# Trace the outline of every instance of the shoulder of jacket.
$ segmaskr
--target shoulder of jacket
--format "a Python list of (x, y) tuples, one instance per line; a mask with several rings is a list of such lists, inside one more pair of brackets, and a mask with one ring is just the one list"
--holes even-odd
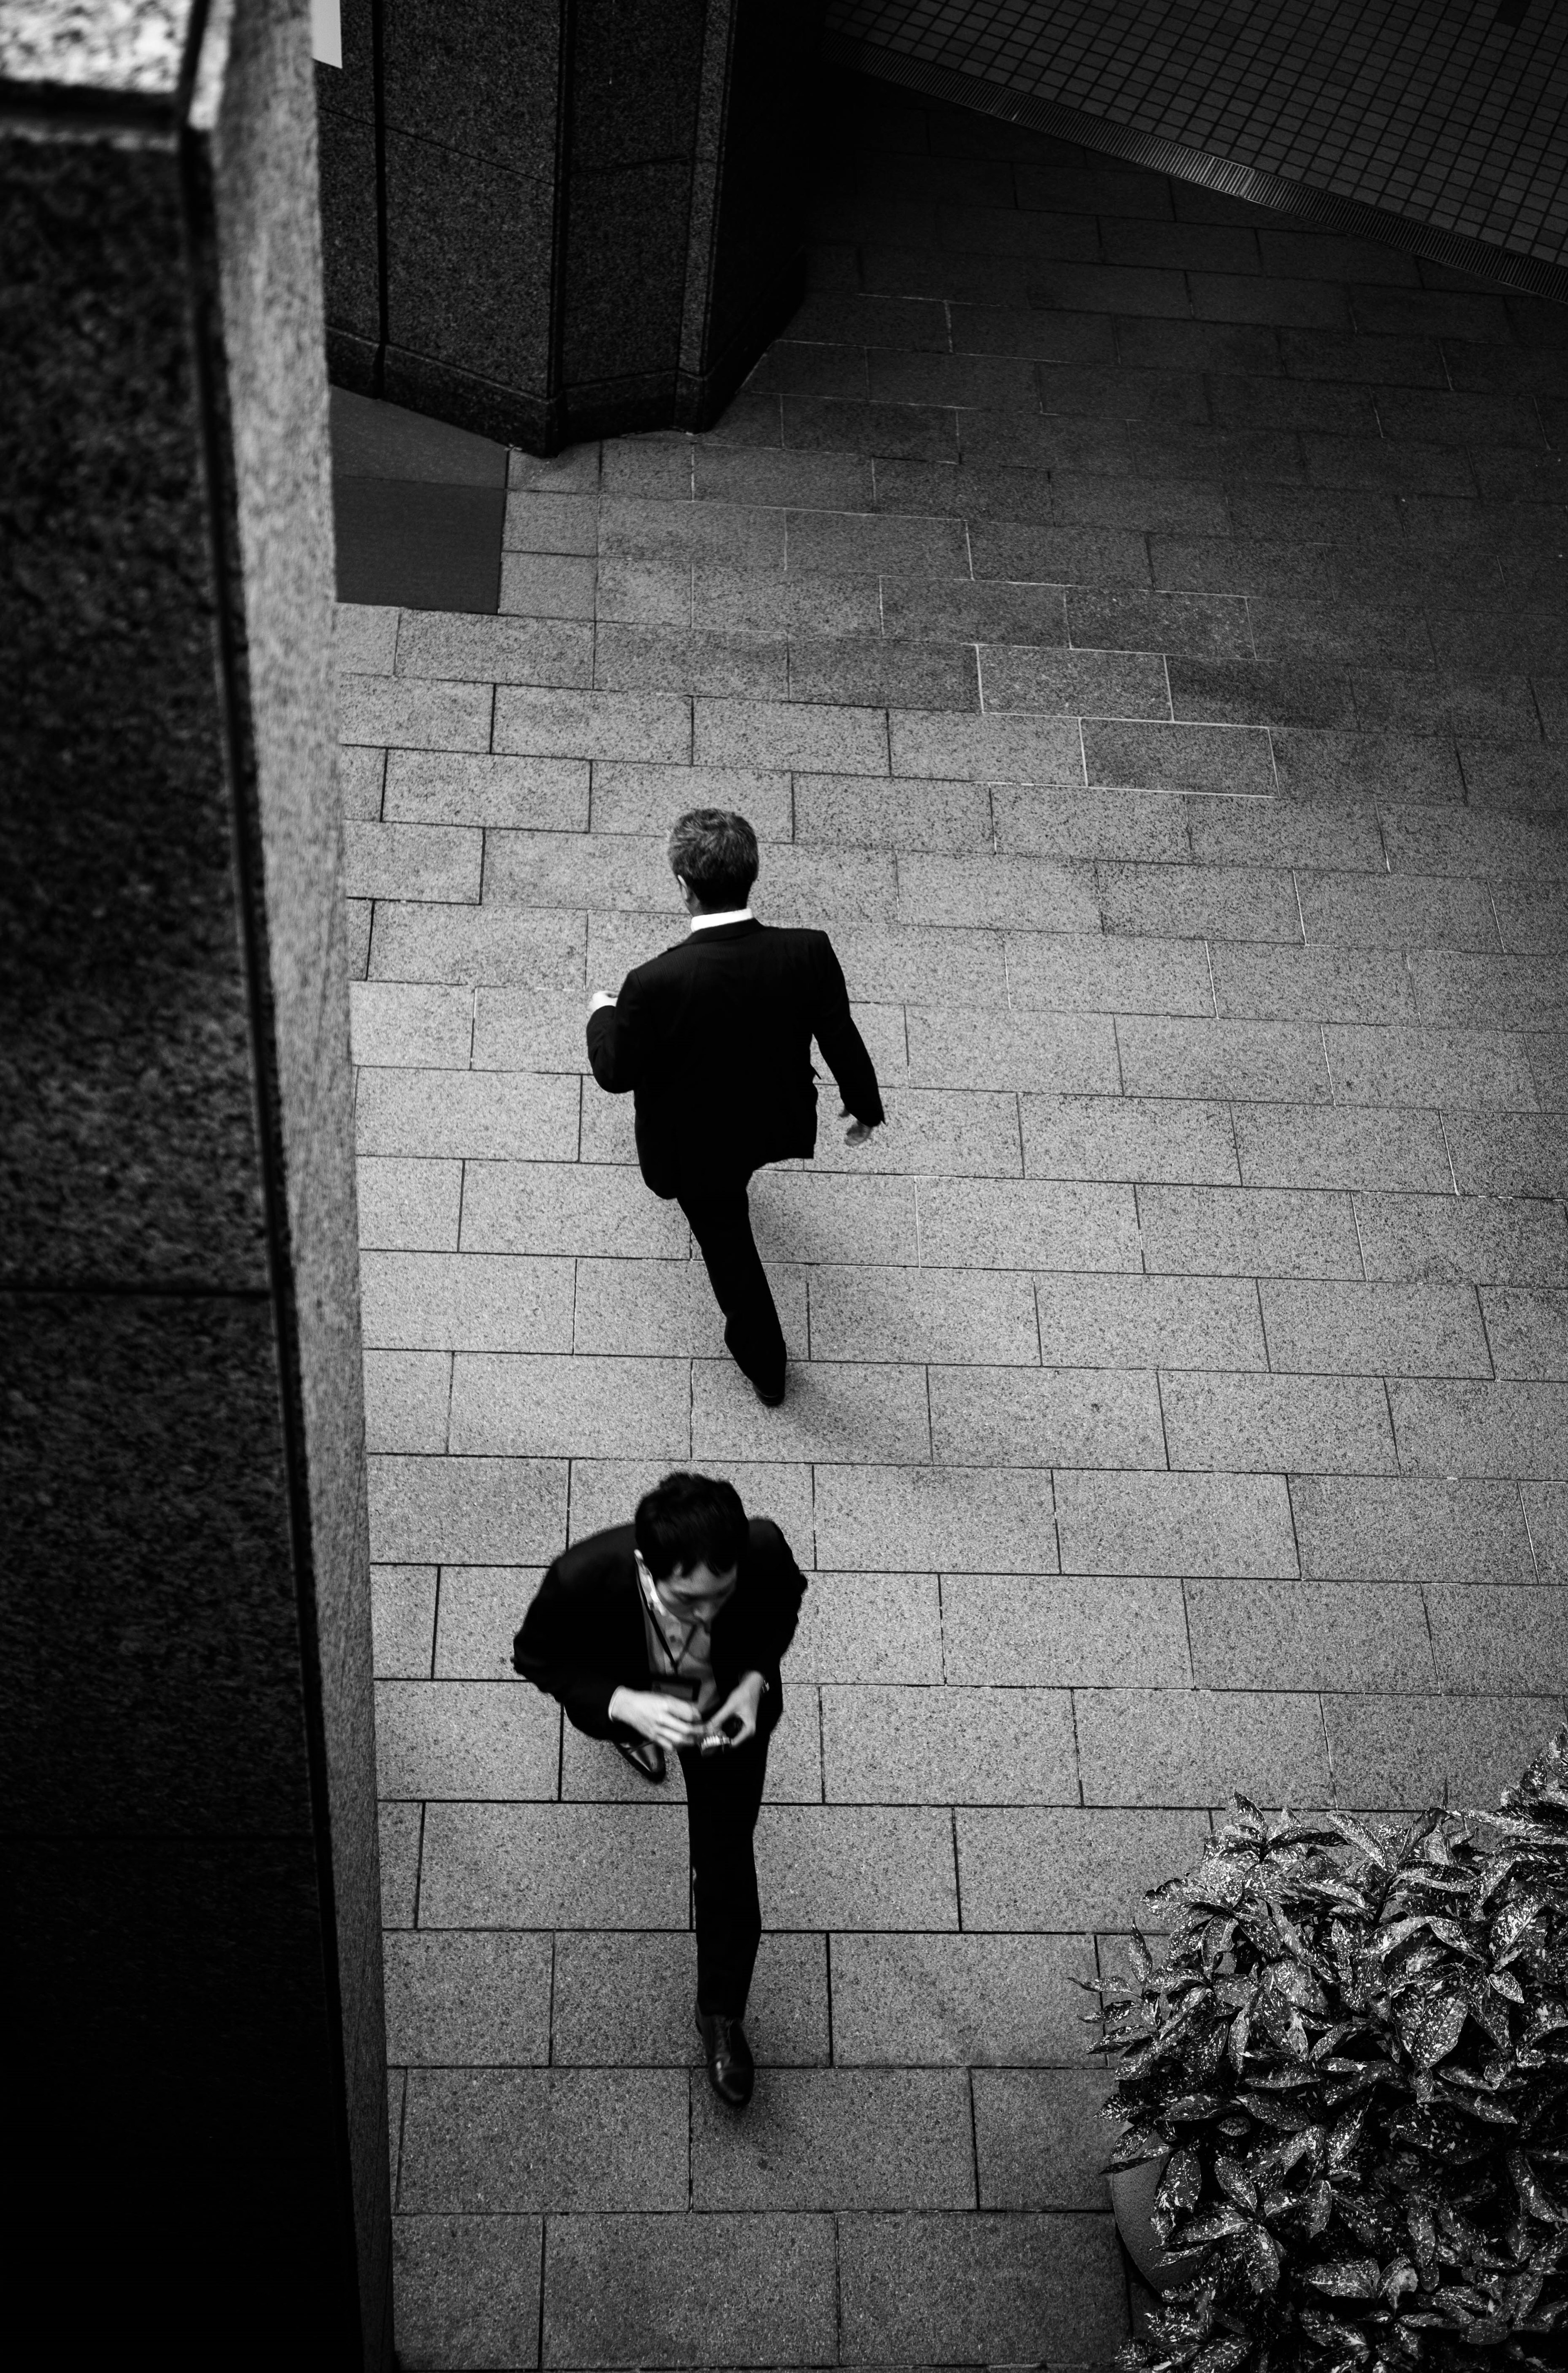
[(634, 1545), (633, 1526), (629, 1524), (606, 1529), (570, 1544), (553, 1562), (550, 1571), (560, 1584), (567, 1586), (593, 1579), (596, 1575), (630, 1558)]

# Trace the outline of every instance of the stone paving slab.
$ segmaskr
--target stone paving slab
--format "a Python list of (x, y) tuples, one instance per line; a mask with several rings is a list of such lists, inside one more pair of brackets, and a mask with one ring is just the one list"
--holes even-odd
[[(1116, 1959), (1150, 1886), (1195, 1861), (1230, 1793), (1385, 1811), (1494, 1794), (1540, 1742), (1568, 1677), (1568, 680), (1560, 664), (1562, 359), (1524, 302), (1127, 170), (1063, 161), (1023, 131), (863, 88), (834, 118), (808, 303), (714, 430), (513, 460), (501, 617), (345, 611), (340, 619), (392, 2095), (401, 2347), (427, 2367), (1104, 2364), (1129, 2328), (1075, 1979)], [(782, 1525), (810, 1582), (757, 1831), (766, 1932), (749, 2021), (761, 2074), (747, 2120), (720, 2114), (699, 2068), (681, 1782), (657, 1794), (515, 1679), (509, 1642), (548, 1560), (692, 1460)], [(675, 814), (708, 802), (747, 812), (762, 838), (761, 915), (830, 929), (888, 1096), (889, 1127), (858, 1151), (827, 1120), (818, 1158), (760, 1176), (753, 1200), (793, 1362), (790, 1399), (765, 1412), (732, 1370), (685, 1221), (640, 1184), (628, 1110), (587, 1076), (581, 1009), (680, 932), (661, 845)]]

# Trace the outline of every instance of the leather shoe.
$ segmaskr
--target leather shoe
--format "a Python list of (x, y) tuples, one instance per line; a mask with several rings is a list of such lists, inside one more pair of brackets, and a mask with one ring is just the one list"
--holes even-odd
[(765, 1407), (775, 1408), (782, 1404), (785, 1398), (786, 1387), (785, 1378), (780, 1377), (775, 1386), (770, 1384), (766, 1386), (755, 1378), (751, 1379), (756, 1397)]
[(731, 2107), (745, 2107), (752, 2096), (755, 2074), (754, 2059), (740, 2020), (719, 2015), (704, 2015), (698, 2008), (695, 2019), (703, 2041), (710, 2085), (718, 2096)]
[(653, 1784), (664, 1783), (667, 1774), (667, 1765), (663, 1749), (658, 1743), (638, 1737), (631, 1740), (616, 1738), (613, 1742), (620, 1754), (644, 1780)]

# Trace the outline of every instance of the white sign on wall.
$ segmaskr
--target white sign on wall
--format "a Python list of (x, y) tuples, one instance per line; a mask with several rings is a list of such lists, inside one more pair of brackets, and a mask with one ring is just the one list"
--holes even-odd
[(310, 0), (313, 60), (338, 69), (342, 66), (341, 0)]

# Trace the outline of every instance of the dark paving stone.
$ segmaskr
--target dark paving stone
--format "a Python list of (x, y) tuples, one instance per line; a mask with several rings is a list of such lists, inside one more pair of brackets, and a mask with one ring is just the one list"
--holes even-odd
[(470, 613), (496, 613), (499, 601), (502, 532), (506, 506), (504, 486), (405, 481), (383, 477), (350, 476), (333, 480), (333, 503), (338, 597), (342, 602)]

